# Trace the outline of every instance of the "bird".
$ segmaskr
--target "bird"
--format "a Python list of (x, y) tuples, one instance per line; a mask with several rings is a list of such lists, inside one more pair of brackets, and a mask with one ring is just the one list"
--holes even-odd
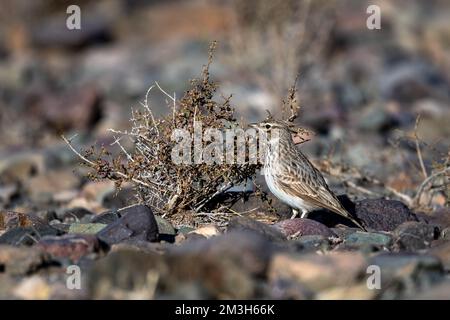
[(336, 213), (351, 221), (362, 230), (366, 230), (360, 223), (353, 218), (350, 214), (342, 205), (334, 193), (330, 189), (321, 173), (296, 146), (292, 138), (292, 133), (297, 133), (290, 123), (284, 121), (272, 119), (267, 119), (258, 123), (250, 123), (249, 127), (258, 130), (266, 143), (264, 150), (264, 172), (265, 180), (270, 191), (279, 199), (290, 206), (293, 210), (292, 220), (301, 212), (301, 218), (306, 218), (309, 212), (322, 208), (324, 208)]

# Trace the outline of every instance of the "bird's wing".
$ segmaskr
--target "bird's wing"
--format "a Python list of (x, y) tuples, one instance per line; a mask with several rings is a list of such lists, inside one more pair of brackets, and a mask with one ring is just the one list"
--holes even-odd
[[(322, 175), (308, 160), (308, 159), (300, 154), (298, 154), (299, 159), (297, 159), (288, 166), (279, 166), (277, 170), (273, 173), (274, 177), (274, 182), (278, 184), (280, 188), (290, 195), (299, 198), (316, 206), (325, 208), (349, 218), (348, 212), (344, 209), (339, 201), (334, 194), (329, 188)], [(304, 168), (300, 168), (300, 162), (306, 166), (308, 170)]]
[(291, 168), (285, 167), (274, 172), (274, 183), (278, 184), (278, 187), (288, 194), (294, 197), (298, 197), (307, 202), (315, 206), (325, 208), (351, 220), (355, 224), (362, 229), (366, 231), (366, 228), (353, 218), (341, 204), (335, 195), (329, 188), (320, 172), (308, 161), (308, 162), (312, 169), (308, 171), (295, 169), (295, 165)]

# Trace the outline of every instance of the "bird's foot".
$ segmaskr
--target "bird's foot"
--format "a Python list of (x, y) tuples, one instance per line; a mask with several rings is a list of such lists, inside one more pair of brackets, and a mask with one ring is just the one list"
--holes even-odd
[(291, 219), (293, 219), (297, 217), (299, 213), (299, 211), (295, 209), (292, 209), (292, 214)]

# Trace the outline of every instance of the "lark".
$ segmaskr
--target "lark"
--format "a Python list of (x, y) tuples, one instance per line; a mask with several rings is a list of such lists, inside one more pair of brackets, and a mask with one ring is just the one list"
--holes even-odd
[(330, 189), (321, 173), (296, 146), (292, 138), (292, 133), (296, 131), (289, 125), (282, 121), (269, 119), (259, 123), (250, 124), (249, 126), (255, 128), (261, 132), (267, 143), (265, 147), (264, 164), (264, 173), (266, 182), (271, 192), (279, 199), (290, 206), (293, 210), (293, 219), (301, 212), (301, 218), (306, 218), (309, 212), (322, 208), (324, 208), (336, 213), (350, 220), (361, 229), (366, 230), (363, 226), (355, 220), (341, 204), (335, 195)]

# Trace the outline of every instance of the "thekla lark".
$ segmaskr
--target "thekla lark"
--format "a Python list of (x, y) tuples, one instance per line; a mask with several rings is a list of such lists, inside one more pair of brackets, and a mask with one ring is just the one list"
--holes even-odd
[(264, 167), (264, 172), (266, 183), (273, 194), (282, 201), (292, 207), (294, 212), (293, 218), (301, 211), (301, 218), (305, 218), (309, 212), (321, 208), (325, 208), (334, 212), (350, 220), (359, 227), (364, 230), (366, 229), (353, 218), (341, 204), (333, 192), (331, 191), (321, 173), (296, 146), (292, 138), (293, 129), (286, 122), (275, 120), (266, 120), (259, 123), (250, 124), (249, 126), (257, 129), (262, 132), (268, 145), (265, 146)]

